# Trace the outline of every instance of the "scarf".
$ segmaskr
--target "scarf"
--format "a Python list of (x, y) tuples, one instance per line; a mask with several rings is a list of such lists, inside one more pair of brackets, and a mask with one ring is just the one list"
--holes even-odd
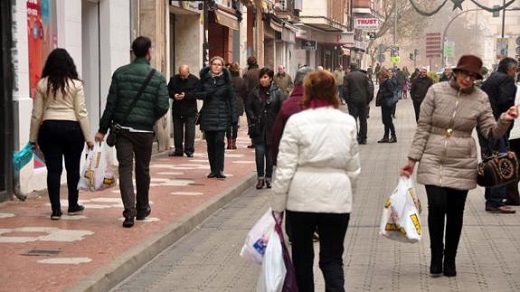
[(212, 78), (213, 78), (217, 77), (222, 76), (223, 72), (222, 70), (220, 73), (213, 73), (210, 69), (210, 74)]
[(472, 85), (474, 86), (468, 88), (462, 89), (460, 87), (456, 81), (456, 78), (451, 78), (449, 81), (450, 86), (456, 90), (462, 92), (460, 93), (468, 94), (472, 93), (474, 91), (475, 85)]
[(324, 107), (331, 106), (332, 104), (330, 100), (316, 99), (312, 99), (309, 104), (309, 108), (311, 108), (315, 109), (319, 107)]

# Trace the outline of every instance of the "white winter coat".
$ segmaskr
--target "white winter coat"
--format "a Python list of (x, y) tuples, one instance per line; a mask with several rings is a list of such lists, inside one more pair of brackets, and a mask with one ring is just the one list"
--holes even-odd
[(353, 117), (329, 106), (305, 110), (290, 117), (287, 123), (280, 143), (275, 178), (273, 184), (274, 200), (273, 211), (282, 211), (286, 209), (291, 211), (321, 213), (350, 213), (352, 209), (353, 190), (361, 170), (358, 151), (356, 123)]

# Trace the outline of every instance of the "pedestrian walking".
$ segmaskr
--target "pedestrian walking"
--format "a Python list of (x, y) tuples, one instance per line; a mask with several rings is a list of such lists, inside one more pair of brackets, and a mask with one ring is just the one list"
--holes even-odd
[(255, 156), (258, 181), (257, 179), (256, 189), (261, 189), (265, 186), (271, 188), (272, 175), (273, 171), (273, 166), (271, 154), (271, 137), (273, 124), (283, 102), (283, 96), (281, 92), (273, 81), (274, 72), (271, 68), (263, 67), (259, 73), (259, 85), (250, 92), (245, 107), (246, 113), (252, 122), (251, 134), (255, 147)]
[(410, 95), (413, 103), (415, 114), (416, 122), (418, 121), (419, 117), (420, 110), (420, 106), (425, 97), (428, 90), (433, 84), (433, 80), (427, 76), (427, 68), (422, 66), (416, 78), (412, 79), (411, 84)]
[[(104, 112), (101, 118), (98, 132), (95, 137), (95, 141), (102, 141), (110, 126), (115, 123), (121, 125), (121, 130), (117, 136), (116, 149), (119, 164), (120, 192), (124, 207), (123, 214), (124, 218), (123, 227), (129, 228), (134, 225), (134, 220), (144, 220), (151, 212), (149, 201), (150, 173), (149, 167), (151, 158), (154, 133), (153, 129), (155, 122), (166, 114), (169, 108), (169, 94), (165, 79), (162, 75), (150, 66), (150, 61), (152, 57), (152, 42), (148, 37), (140, 36), (135, 39), (132, 44), (132, 51), (136, 59), (129, 64), (118, 68), (113, 74)], [(136, 192), (134, 192), (133, 175), (134, 163), (135, 169)]]
[(358, 152), (356, 124), (353, 117), (339, 110), (340, 103), (333, 75), (323, 70), (316, 70), (305, 77), (301, 112), (292, 115), (285, 126), (279, 149), (275, 179), (273, 186), (274, 199), (272, 205), (276, 216), (280, 216), (280, 212), (286, 211), (286, 219), (292, 235), (292, 257), (299, 291), (314, 291), (314, 281), (313, 268), (314, 258), (313, 235), (317, 227), (319, 231), (319, 256), (320, 268), (324, 277), (326, 291), (345, 291), (345, 282), (343, 266), (344, 241), (352, 209), (352, 198), (357, 179), (361, 171)]
[(344, 80), (345, 72), (342, 65), (338, 65), (338, 67), (333, 71), (333, 75), (338, 88), (338, 91), (340, 99), (343, 99), (344, 97)]
[(224, 171), (224, 163), (225, 145), (224, 140), (226, 129), (231, 126), (238, 127), (238, 117), (236, 107), (236, 96), (231, 79), (231, 75), (228, 70), (224, 68), (224, 61), (222, 57), (216, 56), (210, 59), (210, 66), (202, 69), (199, 75), (200, 79), (199, 85), (196, 91), (197, 98), (203, 100), (203, 105), (200, 112), (200, 129), (204, 132), (207, 145), (207, 153), (211, 171), (207, 176), (209, 178), (217, 178), (222, 179), (226, 178)]
[(431, 254), (430, 272), (432, 276), (444, 275), (448, 277), (456, 276), (456, 256), (463, 224), (463, 214), (468, 190), (476, 188), (477, 168), (477, 149), (471, 132), (477, 127), (483, 136), (489, 138), (500, 138), (505, 134), (514, 119), (518, 117), (518, 112), (515, 106), (508, 108), (496, 121), (486, 94), (474, 85), (475, 80), (483, 78), (480, 72), (483, 63), (479, 57), (472, 55), (464, 55), (459, 60), (452, 79), (448, 82), (440, 82), (431, 86), (422, 104), (418, 124), (408, 156), (408, 160), (401, 170), (401, 175), (411, 176), (418, 161), (417, 182), (425, 185), (428, 201), (428, 220)]
[(439, 79), (440, 82), (445, 81), (449, 81), (453, 75), (452, 68), (448, 66), (446, 66), (440, 78)]
[(371, 100), (369, 98), (370, 93), (369, 88), (370, 84), (367, 75), (358, 70), (357, 64), (353, 63), (350, 66), (351, 71), (344, 76), (344, 85), (345, 99), (348, 106), (349, 115), (352, 115), (358, 124), (358, 136), (357, 140), (359, 144), (367, 144), (367, 106)]
[(236, 141), (237, 139), (240, 120), (239, 117), (243, 115), (245, 111), (244, 108), (247, 97), (247, 89), (245, 85), (244, 79), (240, 75), (240, 67), (238, 63), (234, 62), (229, 66), (229, 70), (231, 75), (231, 81), (236, 94), (236, 99), (237, 118), (238, 124), (234, 125), (230, 125), (226, 131), (227, 145), (227, 150), (237, 150)]
[[(248, 67), (246, 72), (244, 73), (243, 77), (247, 91), (247, 95), (248, 97), (252, 90), (258, 86), (259, 80), (259, 67), (257, 63), (257, 60), (255, 56), (249, 56), (247, 60)], [(248, 118), (248, 134), (251, 139), (251, 144), (246, 147), (248, 148), (255, 148), (253, 140), (251, 137), (250, 129), (253, 122)]]
[(52, 211), (50, 219), (59, 220), (62, 215), (60, 197), (61, 178), (64, 159), (67, 175), (68, 203), (68, 215), (77, 215), (83, 212), (84, 206), (78, 204), (79, 194), (77, 187), (80, 177), (80, 166), (81, 154), (86, 144), (89, 149), (94, 148), (94, 141), (90, 131), (83, 87), (83, 83), (79, 78), (74, 60), (65, 49), (57, 48), (52, 51), (47, 58), (43, 70), (41, 79), (37, 82), (31, 118), (29, 141), (32, 145), (33, 149), (40, 148), (44, 156), (47, 169), (47, 189)]
[(289, 96), (294, 87), (293, 81), (291, 76), (285, 71), (285, 67), (283, 65), (279, 65), (277, 69), (277, 72), (274, 77), (273, 81), (277, 86), (281, 92), (284, 100)]
[(380, 85), (377, 95), (377, 99), (376, 104), (380, 104), (382, 115), (382, 120), (384, 127), (384, 134), (382, 139), (378, 140), (378, 143), (396, 143), (397, 141), (395, 129), (393, 122), (392, 115), (392, 111), (395, 106), (396, 100), (395, 96), (396, 92), (396, 87), (397, 85), (394, 81), (392, 77), (392, 71), (393, 70), (389, 69), (385, 71), (380, 71), (379, 77), (379, 81)]
[(169, 153), (169, 156), (183, 156), (184, 152), (188, 158), (193, 156), (195, 150), (194, 146), (195, 136), (195, 123), (197, 111), (197, 100), (193, 93), (197, 86), (199, 79), (195, 75), (191, 74), (188, 65), (181, 65), (178, 70), (178, 73), (169, 80), (168, 87), (169, 95), (172, 100), (172, 112), (174, 144), (174, 150)]
[[(515, 105), (515, 98), (517, 89), (514, 78), (518, 64), (517, 60), (507, 57), (502, 59), (499, 63), (496, 71), (482, 83), (481, 88), (488, 96), (494, 117), (498, 120), (503, 112)], [(485, 187), (485, 197), (486, 201), (485, 208), (486, 211), (494, 213), (512, 214), (517, 212), (504, 204), (507, 197), (507, 186), (493, 188)], [(480, 145), (482, 160), (492, 155), (497, 151), (500, 153), (506, 153), (509, 147), (508, 143), (510, 128), (504, 136), (497, 139), (489, 139), (477, 131)]]

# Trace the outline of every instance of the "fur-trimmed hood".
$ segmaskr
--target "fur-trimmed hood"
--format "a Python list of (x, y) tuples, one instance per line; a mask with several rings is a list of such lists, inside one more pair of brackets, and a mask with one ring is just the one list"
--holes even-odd
[[(200, 71), (199, 75), (201, 80), (206, 80), (204, 79), (212, 78), (210, 72), (210, 67), (208, 66), (200, 70)], [(227, 68), (223, 68), (222, 75), (223, 77), (224, 75), (225, 81), (226, 83), (231, 82), (231, 74)]]

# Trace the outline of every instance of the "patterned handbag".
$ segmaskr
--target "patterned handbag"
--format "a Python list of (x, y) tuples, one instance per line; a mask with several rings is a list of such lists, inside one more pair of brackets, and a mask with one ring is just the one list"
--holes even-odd
[(511, 151), (504, 153), (496, 153), (479, 163), (477, 171), (477, 184), (484, 187), (498, 187), (506, 185), (512, 182), (518, 181), (519, 177), (519, 164), (515, 153)]

